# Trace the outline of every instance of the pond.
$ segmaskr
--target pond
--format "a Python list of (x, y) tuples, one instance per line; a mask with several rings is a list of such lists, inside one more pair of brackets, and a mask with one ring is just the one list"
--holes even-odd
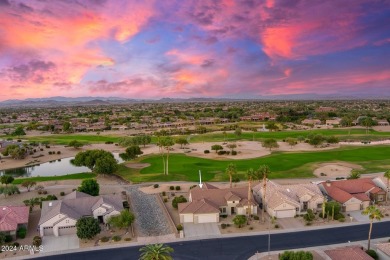
[[(87, 172), (91, 172), (90, 168), (84, 167), (79, 167), (72, 165), (70, 161), (75, 157), (70, 157), (39, 164), (41, 165), (28, 166), (19, 168), (4, 170), (0, 170), (0, 175), (6, 174), (11, 175), (15, 177), (26, 177), (47, 176), (57, 176), (78, 173)], [(114, 156), (118, 163), (122, 163), (124, 161), (120, 158), (118, 153), (113, 153)]]

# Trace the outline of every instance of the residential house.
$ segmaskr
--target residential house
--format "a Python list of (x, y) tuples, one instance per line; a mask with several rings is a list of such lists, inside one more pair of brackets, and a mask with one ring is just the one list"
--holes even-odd
[(362, 247), (356, 246), (349, 246), (347, 247), (342, 247), (333, 249), (325, 250), (324, 253), (332, 260), (340, 260), (353, 259), (358, 260), (356, 259), (363, 260), (373, 260), (373, 258), (366, 253), (363, 249)]
[(208, 183), (204, 183), (201, 188), (198, 186), (190, 190), (189, 197), (189, 202), (185, 203), (179, 203), (178, 208), (181, 223), (215, 223), (219, 222), (219, 217), (222, 215), (234, 215), (232, 214), (244, 215), (248, 213), (248, 209), (250, 209), (251, 214), (257, 214), (257, 205), (251, 194), (248, 202), (248, 187), (230, 188), (220, 189)]
[(319, 125), (321, 124), (321, 120), (317, 119), (304, 119), (301, 123), (301, 124), (306, 125)]
[(329, 126), (338, 125), (336, 126), (340, 125), (341, 121), (341, 119), (339, 118), (336, 118), (332, 119), (326, 120), (325, 124), (328, 126)]
[(379, 243), (381, 244), (377, 244), (376, 247), (377, 250), (376, 250), (378, 257), (379, 260), (386, 260), (390, 259), (390, 243)]
[(390, 125), (388, 121), (386, 120), (378, 120), (377, 122), (378, 126), (389, 126)]
[(29, 207), (27, 206), (0, 206), (0, 232), (3, 232), (12, 236), (16, 239), (16, 232), (22, 227), (23, 227), (27, 228), (29, 217)]
[(107, 223), (107, 221), (111, 216), (118, 215), (123, 208), (122, 199), (119, 195), (111, 195), (91, 196), (81, 192), (75, 191), (65, 196), (62, 200), (50, 201), (42, 201), (42, 208), (41, 217), (38, 225), (40, 234), (42, 236), (46, 236), (51, 235), (58, 236), (76, 233), (76, 223), (79, 218), (88, 216), (96, 218), (102, 223)]
[(314, 211), (320, 210), (324, 201), (324, 197), (317, 185), (313, 184), (280, 185), (268, 179), (266, 185), (265, 203), (263, 203), (264, 187), (263, 182), (261, 182), (253, 188), (253, 191), (255, 199), (264, 206), (268, 214), (273, 217), (282, 218), (294, 217), (299, 214), (306, 213), (308, 209), (312, 209)]
[(389, 200), (390, 198), (390, 185), (388, 186), (387, 187), (387, 183), (390, 182), (389, 180), (382, 175), (383, 176), (380, 176), (373, 178), (373, 183), (374, 181), (375, 185), (388, 192)]
[(362, 210), (369, 206), (371, 201), (385, 201), (386, 192), (380, 188), (375, 184), (371, 178), (362, 178), (360, 179), (341, 180), (335, 181), (331, 181), (321, 182), (319, 185), (320, 190), (324, 192), (327, 196), (336, 201), (342, 204), (342, 211), (346, 212), (351, 211)]

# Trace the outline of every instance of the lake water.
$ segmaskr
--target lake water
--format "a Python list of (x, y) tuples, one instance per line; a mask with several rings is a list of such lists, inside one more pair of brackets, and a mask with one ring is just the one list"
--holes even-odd
[[(0, 170), (0, 175), (7, 174), (11, 175), (15, 177), (26, 177), (47, 176), (57, 176), (78, 173), (87, 172), (91, 172), (90, 168), (84, 167), (78, 167), (71, 164), (70, 161), (75, 157), (68, 157), (70, 158), (65, 158), (33, 166), (29, 166), (18, 168), (6, 170)], [(120, 158), (118, 153), (113, 153), (114, 156), (118, 163), (122, 163), (124, 161)]]

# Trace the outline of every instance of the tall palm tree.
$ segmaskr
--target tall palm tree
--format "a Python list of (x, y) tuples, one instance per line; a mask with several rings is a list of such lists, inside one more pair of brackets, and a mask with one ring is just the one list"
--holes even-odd
[(386, 198), (386, 203), (388, 200), (390, 188), (389, 183), (390, 185), (390, 170), (388, 170), (384, 173), (384, 177), (387, 178), (387, 183)]
[(269, 176), (270, 172), (270, 170), (268, 166), (266, 165), (261, 165), (258, 170), (258, 175), (257, 175), (259, 179), (262, 179), (263, 183), (263, 196), (262, 201), (263, 207), (262, 205), (263, 210), (262, 217), (262, 221), (265, 222), (265, 207), (266, 193), (267, 177)]
[(232, 180), (233, 176), (237, 173), (236, 165), (232, 163), (230, 163), (226, 169), (225, 171), (228, 176), (229, 176), (230, 184), (230, 188), (232, 188)]
[(373, 223), (374, 220), (376, 220), (380, 221), (383, 216), (382, 212), (374, 205), (370, 205), (372, 206), (369, 206), (364, 210), (362, 212), (363, 215), (368, 215), (370, 220), (370, 225), (368, 237), (368, 250), (370, 250), (371, 235)]
[(248, 211), (247, 209), (248, 216), (248, 220), (250, 219), (251, 215), (251, 203), (252, 199), (251, 192), (252, 194), (251, 187), (252, 182), (256, 177), (256, 171), (253, 170), (253, 168), (251, 168), (247, 171), (248, 185)]
[(175, 142), (174, 141), (171, 137), (166, 137), (163, 142), (164, 146), (167, 151), (166, 160), (166, 175), (168, 175), (169, 171), (168, 163), (169, 161), (169, 153), (171, 146), (173, 146)]
[(163, 244), (151, 244), (143, 247), (138, 250), (142, 252), (140, 256), (140, 260), (171, 260), (173, 259), (171, 255), (170, 254), (175, 251), (172, 248)]

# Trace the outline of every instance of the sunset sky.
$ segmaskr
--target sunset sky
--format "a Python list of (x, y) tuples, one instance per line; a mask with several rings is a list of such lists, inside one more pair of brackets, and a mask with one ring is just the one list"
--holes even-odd
[(390, 1), (384, 0), (189, 0), (32, 0), (25, 1), (0, 0), (0, 100), (58, 96), (78, 97), (83, 96), (121, 97), (141, 99), (172, 97), (206, 97), (251, 98), (270, 95), (314, 93), (332, 95), (390, 95)]

